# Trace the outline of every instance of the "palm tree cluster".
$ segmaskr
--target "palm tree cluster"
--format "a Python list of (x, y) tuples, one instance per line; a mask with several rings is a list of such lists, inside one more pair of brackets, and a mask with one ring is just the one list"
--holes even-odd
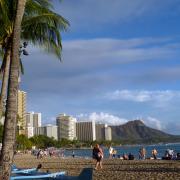
[[(0, 50), (2, 57), (2, 61), (0, 71), (2, 79), (1, 83), (0, 106), (0, 116), (5, 113), (5, 119), (3, 137), (3, 144), (1, 154), (0, 163), (2, 166), (4, 179), (9, 179), (10, 175), (10, 167), (12, 163), (14, 154), (15, 146), (16, 129), (17, 113), (17, 101), (18, 83), (18, 79), (22, 70), (22, 63), (20, 57), (21, 52), (22, 54), (22, 46), (19, 44), (23, 44), (24, 47), (27, 46), (27, 42), (38, 47), (42, 48), (47, 51), (56, 55), (61, 60), (62, 43), (61, 45), (61, 32), (66, 30), (69, 25), (68, 21), (64, 18), (58, 14), (54, 12), (53, 5), (51, 0), (0, 0)], [(23, 54), (27, 55), (27, 52), (23, 51)]]

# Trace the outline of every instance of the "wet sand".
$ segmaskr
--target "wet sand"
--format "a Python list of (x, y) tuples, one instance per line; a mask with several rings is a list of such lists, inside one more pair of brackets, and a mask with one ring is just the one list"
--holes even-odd
[[(93, 180), (124, 180), (122, 179), (133, 180), (135, 179), (140, 180), (147, 180), (145, 179), (152, 180), (180, 180), (180, 161), (176, 161), (154, 160), (135, 160), (129, 161), (131, 160), (109, 159), (103, 159), (103, 170), (93, 170)], [(46, 171), (48, 170), (52, 172), (62, 171), (66, 171), (68, 175), (72, 175), (75, 176), (79, 175), (83, 168), (90, 167), (94, 168), (95, 161), (91, 159), (72, 158), (46, 157), (42, 159), (38, 159), (34, 156), (28, 155), (15, 155), (15, 163), (17, 167), (24, 168), (29, 168), (36, 167), (40, 162), (42, 165), (41, 171)]]

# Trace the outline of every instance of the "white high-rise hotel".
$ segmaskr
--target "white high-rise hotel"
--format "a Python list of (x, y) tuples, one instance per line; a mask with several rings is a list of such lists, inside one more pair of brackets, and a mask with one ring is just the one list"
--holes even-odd
[(26, 112), (26, 134), (28, 138), (33, 136), (35, 135), (34, 132), (34, 128), (41, 127), (41, 113), (28, 112), (27, 114)]
[(71, 116), (64, 114), (60, 114), (56, 119), (56, 124), (58, 128), (58, 139), (60, 140), (64, 138), (67, 139), (71, 140), (76, 139), (76, 118), (74, 118)]

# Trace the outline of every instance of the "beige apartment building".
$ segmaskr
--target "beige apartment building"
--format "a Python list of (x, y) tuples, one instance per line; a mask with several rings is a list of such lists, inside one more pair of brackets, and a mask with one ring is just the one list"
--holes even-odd
[(17, 100), (18, 106), (18, 124), (17, 122), (18, 129), (18, 133), (21, 134), (25, 134), (26, 122), (26, 92), (18, 90), (18, 102)]

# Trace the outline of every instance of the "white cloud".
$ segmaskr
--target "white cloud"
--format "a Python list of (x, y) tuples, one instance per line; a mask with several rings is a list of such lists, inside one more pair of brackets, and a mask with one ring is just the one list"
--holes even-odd
[(145, 102), (154, 101), (158, 103), (163, 103), (168, 102), (174, 99), (175, 98), (180, 98), (180, 91), (172, 91), (168, 90), (164, 91), (154, 91), (136, 90), (116, 90), (116, 91), (109, 93), (108, 93), (104, 96), (109, 99), (116, 100), (134, 101), (135, 102)]
[(118, 125), (126, 123), (128, 120), (124, 118), (121, 118), (117, 116), (112, 115), (108, 113), (100, 112), (101, 113), (92, 112), (94, 113), (86, 114), (82, 114), (78, 115), (78, 118), (81, 120), (87, 121), (87, 120), (89, 121), (94, 120), (95, 122), (108, 124), (109, 125)]
[(65, 60), (63, 65), (71, 68), (73, 63), (73, 68), (83, 68), (89, 69), (87, 68), (102, 67), (108, 67), (113, 65), (117, 65), (127, 63), (133, 63), (137, 61), (163, 60), (164, 61), (171, 59), (171, 61), (175, 57), (179, 56), (180, 44), (176, 44), (176, 49), (171, 46), (166, 46), (169, 44), (174, 44), (169, 40), (173, 40), (170, 38), (142, 38), (122, 40), (118, 39), (107, 39), (101, 38), (103, 39), (80, 40), (76, 40), (68, 41), (63, 42), (63, 58)]
[[(110, 125), (121, 125), (126, 123), (131, 120), (125, 118), (122, 118), (118, 116), (115, 116), (111, 114), (102, 112), (98, 113), (97, 112), (93, 112), (89, 114), (81, 114), (77, 116), (78, 120), (83, 121), (90, 121), (95, 120), (95, 122), (100, 123), (104, 123)], [(141, 119), (146, 126), (156, 129), (160, 130), (164, 130), (167, 129), (165, 124), (160, 120), (154, 117), (149, 116), (142, 119), (143, 118), (139, 118), (131, 119), (133, 120), (137, 119)]]
[(165, 129), (165, 125), (163, 124), (164, 123), (159, 120), (153, 117), (150, 117), (150, 116), (146, 118), (142, 121), (148, 126), (154, 128), (154, 129), (163, 130)]
[[(93, 120), (98, 123), (105, 123), (109, 125), (121, 125), (127, 123), (129, 120), (128, 119), (117, 116), (115, 116), (111, 114), (102, 112), (98, 113), (97, 112), (93, 112), (89, 114), (80, 114), (77, 116), (78, 120), (83, 121), (91, 121)], [(163, 124), (163, 122), (158, 119), (154, 117), (149, 116), (144, 118), (143, 119), (143, 123), (147, 126), (155, 129), (162, 130), (166, 129), (165, 124)], [(136, 118), (134, 119), (131, 120), (140, 119), (142, 119), (143, 118)]]
[[(61, 68), (64, 72), (74, 71), (78, 71), (86, 69), (86, 70), (94, 68), (103, 68), (111, 66), (123, 64), (128, 63), (134, 63), (138, 61), (147, 61), (160, 60), (164, 61), (168, 60), (172, 60), (180, 55), (180, 44), (175, 43), (175, 48), (173, 45), (173, 38), (167, 37), (169, 38), (136, 38), (123, 40), (119, 39), (103, 38), (87, 40), (86, 39), (82, 40), (78, 40), (64, 41), (63, 44), (63, 65), (56, 61), (58, 63), (49, 63), (49, 61), (42, 60), (38, 63), (42, 65), (42, 63), (48, 67), (48, 69), (50, 65), (55, 71), (59, 67), (63, 67), (63, 69)], [(40, 51), (32, 47), (29, 52), (32, 55), (26, 58), (27, 59), (31, 58), (32, 63), (32, 57), (35, 53), (36, 57), (40, 56), (39, 52)], [(38, 58), (34, 59), (36, 65), (38, 62)], [(40, 60), (43, 57), (39, 57)]]

